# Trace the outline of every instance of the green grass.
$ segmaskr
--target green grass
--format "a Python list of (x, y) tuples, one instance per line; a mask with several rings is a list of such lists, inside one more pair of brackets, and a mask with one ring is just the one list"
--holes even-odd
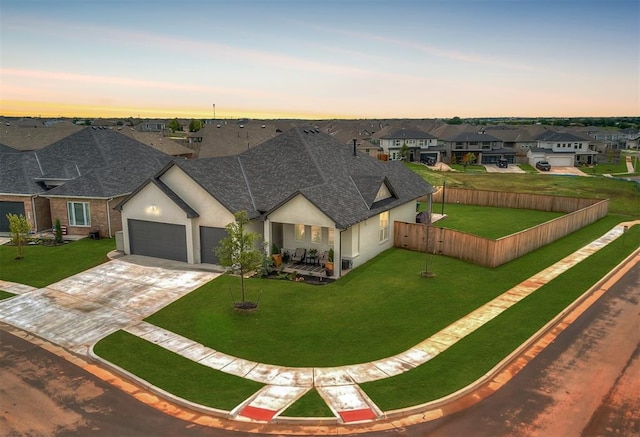
[[(319, 286), (276, 280), (253, 279), (248, 281), (253, 299), (260, 288), (264, 291), (258, 312), (246, 314), (232, 310), (229, 289), (237, 290), (237, 278), (223, 276), (191, 293), (147, 320), (229, 354), (262, 362), (302, 367), (350, 364), (387, 357), (406, 350), (535, 273), (603, 234), (619, 221), (614, 217), (607, 217), (594, 224), (540, 249), (495, 269), (488, 269), (446, 257), (434, 257), (432, 268), (437, 278), (426, 280), (418, 277), (424, 262), (424, 255), (399, 249), (390, 250), (331, 285)], [(639, 246), (640, 230), (635, 227), (614, 243), (560, 277), (430, 362), (398, 377), (365, 384), (365, 389), (375, 402), (385, 410), (426, 402), (457, 390), (485, 372), (602, 276), (627, 253)], [(233, 388), (242, 394), (226, 394), (226, 375), (219, 371), (186, 369), (179, 383), (175, 383), (174, 354), (155, 346), (152, 354), (139, 354), (142, 340), (119, 333), (100, 342), (97, 353), (164, 389), (196, 402), (207, 393), (206, 405), (226, 409), (239, 398), (258, 389), (249, 381), (237, 380)], [(289, 416), (331, 416), (316, 392), (310, 392), (286, 411)], [(201, 366), (184, 362), (181, 366)], [(200, 378), (205, 378), (204, 390)]]
[[(435, 226), (458, 230), (491, 239), (497, 239), (538, 225), (564, 215), (563, 213), (559, 213), (522, 209), (515, 209), (453, 204), (444, 204), (444, 211), (447, 217), (435, 223)], [(441, 213), (441, 204), (434, 205), (434, 212)]]
[(41, 288), (107, 261), (106, 254), (111, 250), (115, 249), (115, 240), (111, 239), (94, 240), (84, 239), (59, 246), (24, 246), (24, 258), (16, 261), (17, 250), (15, 246), (4, 245), (0, 246), (0, 279), (32, 286), (37, 288)]
[(628, 233), (541, 288), (528, 297), (468, 336), (464, 338), (429, 362), (410, 371), (395, 377), (363, 384), (360, 386), (382, 410), (391, 410), (420, 404), (448, 395), (469, 384), (482, 376), (573, 301), (587, 290), (638, 246), (640, 239), (640, 228), (634, 227)]
[[(620, 156), (619, 162), (617, 163), (598, 162), (597, 166), (583, 168), (582, 171), (587, 174), (596, 174), (600, 175), (605, 174), (629, 174), (626, 164), (626, 154), (622, 153)], [(607, 156), (605, 153), (604, 157), (599, 159), (599, 161), (603, 161), (607, 160)], [(635, 156), (631, 154), (632, 158), (632, 163), (635, 163)]]
[(440, 186), (445, 182), (447, 187), (457, 187), (471, 189), (513, 192), (541, 194), (559, 196), (609, 199), (609, 213), (619, 215), (621, 220), (640, 219), (640, 185), (634, 182), (604, 177), (589, 177), (542, 174), (500, 174), (496, 173), (476, 174), (466, 174), (459, 172), (439, 172), (431, 170), (427, 167), (419, 164), (407, 163), (408, 167), (432, 184)]
[(538, 173), (536, 169), (532, 166), (528, 164), (518, 164), (518, 167), (527, 173), (537, 174)]
[(283, 414), (284, 416), (291, 417), (334, 417), (333, 413), (315, 389), (312, 389), (287, 409)]
[(0, 290), (0, 300), (1, 300), (15, 296), (13, 293), (5, 292), (7, 291)]
[(482, 165), (468, 165), (465, 170), (465, 167), (461, 164), (449, 164), (450, 167), (455, 170), (459, 172), (470, 173), (487, 173), (486, 167)]
[[(176, 354), (168, 351), (154, 344), (123, 331), (118, 331), (94, 345), (94, 351), (101, 356), (108, 356), (109, 361), (133, 373), (154, 385), (183, 398), (203, 405), (226, 410), (231, 410), (262, 387), (262, 384), (214, 370)], [(128, 345), (132, 350), (121, 348), (122, 343)]]

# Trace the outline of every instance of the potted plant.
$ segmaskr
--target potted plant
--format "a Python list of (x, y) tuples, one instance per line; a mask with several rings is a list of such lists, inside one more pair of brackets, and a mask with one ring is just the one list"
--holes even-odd
[(327, 272), (327, 276), (331, 276), (333, 275), (334, 263), (333, 265), (334, 257), (334, 250), (335, 249), (331, 248), (329, 250), (327, 263), (326, 261), (325, 266), (325, 268)]
[(276, 244), (274, 243), (272, 246), (272, 255), (271, 255), (275, 267), (279, 267), (282, 263), (282, 255), (280, 252), (280, 250)]

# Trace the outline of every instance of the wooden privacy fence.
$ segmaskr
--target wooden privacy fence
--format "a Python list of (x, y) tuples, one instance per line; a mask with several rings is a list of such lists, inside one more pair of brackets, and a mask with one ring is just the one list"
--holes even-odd
[(456, 188), (441, 189), (433, 194), (432, 201), (434, 205), (442, 201), (443, 194), (445, 203), (454, 203), (493, 207), (498, 207), (520, 209), (530, 209), (535, 210), (567, 213), (574, 212), (602, 201), (602, 199), (595, 199), (551, 196), (534, 194), (502, 192), (481, 190), (471, 190)]
[[(551, 208), (565, 208), (575, 200), (584, 200), (587, 204), (563, 216), (522, 231), (494, 240), (459, 231), (416, 223), (394, 222), (394, 246), (423, 252), (428, 249), (429, 253), (441, 254), (461, 259), (488, 267), (496, 267), (554, 241), (604, 217), (608, 211), (608, 200), (566, 198), (571, 200), (564, 203), (559, 197), (557, 201), (550, 199), (532, 199), (521, 201), (516, 193), (503, 193), (516, 196), (514, 204), (521, 205), (533, 201), (540, 205), (545, 205)], [(504, 198), (487, 194), (479, 197), (485, 201), (505, 200)], [(567, 212), (559, 209), (544, 209), (546, 211)], [(551, 197), (553, 196), (522, 195), (528, 197)], [(582, 203), (575, 201), (573, 205), (582, 205)], [(446, 200), (450, 199), (447, 189)], [(474, 199), (473, 195), (467, 198)]]

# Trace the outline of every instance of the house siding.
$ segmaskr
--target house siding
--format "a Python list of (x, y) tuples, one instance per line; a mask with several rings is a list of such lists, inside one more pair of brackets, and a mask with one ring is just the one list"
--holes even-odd
[[(389, 248), (393, 247), (393, 222), (398, 221), (414, 223), (416, 214), (416, 202), (409, 202), (389, 210), (389, 238), (383, 242), (379, 242), (379, 215), (370, 218), (358, 224), (351, 227), (342, 233), (342, 240), (343, 244), (341, 258), (351, 260), (352, 267), (355, 268), (363, 264)], [(355, 238), (356, 227), (359, 227), (359, 248), (354, 244)]]

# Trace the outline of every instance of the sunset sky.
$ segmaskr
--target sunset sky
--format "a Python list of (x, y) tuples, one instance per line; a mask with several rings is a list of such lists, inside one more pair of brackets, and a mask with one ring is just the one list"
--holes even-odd
[(514, 116), (636, 116), (640, 114), (640, 3), (636, 0), (288, 0), (125, 0), (0, 0), (0, 116), (155, 117), (213, 118), (213, 104), (218, 118), (406, 118)]

